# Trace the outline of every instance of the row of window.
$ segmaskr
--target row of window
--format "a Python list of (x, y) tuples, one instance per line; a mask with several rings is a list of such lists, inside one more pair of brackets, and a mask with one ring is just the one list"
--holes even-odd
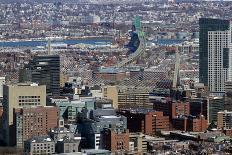
[(21, 96), (17, 97), (20, 99), (24, 99), (25, 97), (25, 99), (30, 98), (40, 98), (40, 96)]

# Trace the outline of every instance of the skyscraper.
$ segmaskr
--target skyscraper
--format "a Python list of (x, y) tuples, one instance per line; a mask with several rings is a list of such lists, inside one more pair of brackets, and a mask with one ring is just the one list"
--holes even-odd
[(32, 61), (29, 66), (31, 71), (31, 78), (32, 82), (35, 82), (40, 84), (41, 85), (46, 85), (46, 91), (48, 95), (57, 96), (61, 95), (60, 94), (60, 56), (58, 55), (49, 55), (45, 56), (36, 56)]
[(229, 67), (230, 69), (231, 65), (229, 62), (229, 55), (231, 39), (231, 25), (229, 20), (213, 19), (201, 18), (199, 21), (200, 28), (199, 45), (199, 78), (200, 82), (206, 84), (204, 85), (208, 86), (210, 91), (213, 92), (224, 92), (224, 86), (229, 77)]

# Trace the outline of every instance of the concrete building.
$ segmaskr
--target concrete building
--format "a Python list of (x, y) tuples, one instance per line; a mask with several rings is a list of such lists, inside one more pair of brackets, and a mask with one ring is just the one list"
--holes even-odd
[(230, 111), (224, 110), (226, 111), (222, 111), (218, 112), (217, 117), (217, 125), (218, 129), (222, 129), (227, 130), (232, 129), (232, 112)]
[(14, 109), (14, 122), (13, 124), (14, 128), (14, 132), (10, 134), (11, 139), (14, 139), (14, 144), (18, 147), (19, 147), (23, 148), (23, 144), (26, 140), (31, 138), (34, 136), (43, 136), (47, 135), (49, 130), (58, 126), (59, 115), (59, 111), (57, 107), (45, 106), (47, 107), (37, 106), (39, 107), (35, 106), (34, 107), (24, 108), (20, 108)]
[(113, 100), (113, 104), (114, 108), (129, 108), (134, 107), (132, 108), (139, 107), (148, 107), (152, 108), (152, 105), (149, 104), (149, 89), (142, 87), (136, 87), (118, 86), (107, 86), (103, 88), (103, 96), (106, 98)]
[(126, 117), (122, 116), (116, 114), (116, 112), (112, 107), (112, 106), (104, 106), (101, 108), (97, 108), (99, 109), (92, 110), (91, 115), (92, 116), (88, 119), (85, 118), (77, 125), (79, 133), (82, 134), (80, 135), (86, 139), (83, 139), (81, 146), (84, 148), (93, 149), (98, 149), (102, 148), (101, 144), (102, 140), (101, 132), (105, 129), (126, 129), (127, 127), (127, 121)]
[(25, 141), (24, 146), (24, 154), (27, 155), (33, 155), (50, 154), (54, 154), (55, 152), (55, 143), (50, 137), (46, 136), (36, 136), (38, 137), (34, 137)]
[(231, 25), (229, 20), (213, 19), (201, 18), (199, 21), (200, 28), (199, 43), (199, 77), (200, 83), (204, 83), (204, 84), (209, 87), (210, 92), (225, 92), (224, 88), (225, 82), (229, 79), (231, 73), (229, 73), (228, 69), (232, 67), (230, 61), (229, 63), (229, 58), (231, 58), (230, 50), (231, 38)]
[(130, 145), (130, 151), (128, 152), (135, 154), (140, 154), (147, 153), (147, 147), (148, 143), (147, 139), (146, 139), (144, 134), (140, 133), (130, 133), (129, 137)]
[(169, 116), (164, 116), (163, 113), (164, 112), (151, 110), (142, 109), (138, 109), (132, 110), (128, 109), (123, 109), (118, 112), (121, 115), (125, 116), (127, 119), (127, 130), (128, 128), (130, 132), (141, 132), (145, 134), (150, 134), (148, 135), (156, 134), (156, 132), (160, 131), (164, 131), (169, 130), (170, 126), (169, 121)]
[(46, 106), (46, 86), (39, 86), (36, 84), (30, 83), (25, 84), (9, 85), (4, 85), (3, 90), (3, 110), (4, 108), (3, 117), (3, 129), (5, 134), (4, 135), (4, 139), (9, 146), (10, 143), (10, 130), (13, 129), (13, 109), (15, 108), (19, 108), (35, 106)]
[(118, 94), (117, 86), (105, 86), (103, 89), (103, 97), (104, 97), (113, 101), (113, 107), (116, 109), (118, 109), (118, 98), (117, 94)]
[(56, 152), (59, 153), (67, 153), (78, 152), (79, 150), (79, 146), (81, 138), (82, 137), (76, 137), (72, 138), (66, 137), (64, 137), (58, 141), (56, 145)]
[(64, 138), (62, 137), (66, 137), (70, 139), (76, 137), (74, 136), (76, 131), (75, 130), (71, 130), (64, 127), (56, 127), (58, 128), (54, 128), (50, 129), (49, 134), (49, 135), (54, 141), (56, 143), (60, 140)]

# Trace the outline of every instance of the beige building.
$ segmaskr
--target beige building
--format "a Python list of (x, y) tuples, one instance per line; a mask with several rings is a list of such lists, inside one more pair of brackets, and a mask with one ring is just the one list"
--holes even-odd
[(136, 87), (118, 86), (105, 86), (103, 89), (103, 97), (113, 100), (113, 107), (117, 109), (118, 108), (122, 108), (141, 107), (147, 107), (151, 106), (152, 107), (149, 102), (149, 90), (148, 88), (140, 87)]
[(113, 106), (116, 110), (118, 107), (118, 90), (117, 86), (105, 86), (103, 89), (103, 97), (108, 98), (106, 99), (111, 99), (113, 102)]
[(148, 144), (146, 137), (145, 139), (145, 135), (141, 133), (130, 133), (129, 138), (129, 142), (130, 140), (129, 144), (130, 152), (138, 155), (143, 155), (141, 154), (147, 153), (147, 142)]
[(230, 111), (224, 110), (226, 111), (222, 111), (218, 112), (217, 117), (217, 127), (220, 129), (232, 129), (232, 111)]
[(4, 137), (5, 135), (4, 140), (5, 139), (7, 144), (10, 145), (10, 140), (9, 142), (10, 135), (10, 131), (12, 127), (13, 123), (13, 109), (16, 108), (20, 108), (34, 106), (46, 106), (46, 87), (45, 85), (39, 86), (37, 84), (31, 83), (23, 83), (25, 84), (9, 85), (4, 85), (3, 88), (3, 119)]

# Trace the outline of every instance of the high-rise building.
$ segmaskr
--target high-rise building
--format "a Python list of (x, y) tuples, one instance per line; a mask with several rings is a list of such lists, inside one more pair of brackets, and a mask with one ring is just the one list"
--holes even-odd
[(230, 76), (228, 71), (231, 66), (231, 64), (229, 64), (230, 51), (231, 29), (231, 25), (229, 20), (228, 20), (202, 18), (199, 21), (200, 28), (199, 43), (199, 78), (200, 82), (206, 84), (204, 85), (208, 86), (210, 91), (213, 92), (224, 92), (224, 87), (225, 81), (227, 81)]
[(43, 107), (43, 106), (35, 106), (31, 107), (25, 108), (20, 108), (14, 109), (14, 131), (12, 134), (11, 139), (14, 139), (14, 144), (18, 147), (22, 147), (23, 149), (23, 144), (26, 140), (31, 138), (34, 136), (43, 136), (47, 135), (49, 130), (58, 126), (59, 112), (59, 111), (58, 107), (48, 106)]
[(26, 84), (8, 85), (4, 85), (3, 88), (3, 125), (4, 139), (9, 146), (11, 144), (9, 140), (11, 139), (12, 141), (12, 138), (10, 138), (10, 130), (13, 130), (13, 109), (16, 108), (20, 108), (34, 106), (46, 106), (46, 86), (42, 85), (43, 86), (38, 86), (37, 84), (29, 83), (24, 83)]
[(31, 71), (31, 78), (32, 82), (35, 82), (40, 84), (41, 85), (46, 85), (46, 90), (48, 95), (55, 96), (59, 96), (60, 94), (60, 56), (58, 55), (49, 55), (45, 56), (36, 56), (32, 61), (29, 66)]

